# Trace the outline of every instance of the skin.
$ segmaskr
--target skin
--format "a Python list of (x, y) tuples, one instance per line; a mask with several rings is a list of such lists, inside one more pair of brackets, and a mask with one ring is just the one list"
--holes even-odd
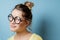
[(21, 18), (22, 20), (23, 21), (18, 24), (15, 24), (14, 19), (11, 23), (10, 21), (10, 30), (17, 33), (15, 35), (14, 37), (14, 40), (29, 40), (30, 36), (31, 38), (32, 33), (31, 33), (26, 30), (27, 26), (29, 23), (29, 21), (25, 20), (22, 15), (24, 12), (20, 11), (21, 10), (14, 9), (12, 12), (13, 17), (16, 17), (17, 16)]

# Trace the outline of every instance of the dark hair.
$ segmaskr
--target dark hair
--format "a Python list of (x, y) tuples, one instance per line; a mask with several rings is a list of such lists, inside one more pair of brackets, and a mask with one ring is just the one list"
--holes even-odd
[(21, 4), (17, 4), (14, 9), (16, 9), (24, 12), (24, 14), (22, 15), (25, 19), (29, 21), (31, 25), (32, 19), (32, 13), (30, 9), (25, 5)]
[(34, 4), (35, 3), (27, 1), (23, 4), (26, 5), (27, 3), (31, 3), (33, 8)]
[(23, 4), (27, 6), (27, 5), (25, 4), (30, 3), (28, 8), (31, 10), (34, 5), (34, 3), (32, 2), (27, 1)]

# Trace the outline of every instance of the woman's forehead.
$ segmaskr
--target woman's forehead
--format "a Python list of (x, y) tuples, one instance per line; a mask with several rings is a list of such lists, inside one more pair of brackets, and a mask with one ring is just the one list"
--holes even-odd
[(15, 17), (16, 16), (22, 17), (23, 12), (19, 10), (15, 9), (12, 11), (12, 15)]

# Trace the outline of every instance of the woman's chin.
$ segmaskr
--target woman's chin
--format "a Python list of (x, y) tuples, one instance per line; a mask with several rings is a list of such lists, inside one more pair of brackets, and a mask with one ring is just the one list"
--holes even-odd
[(16, 32), (16, 29), (12, 28), (10, 28), (11, 31)]

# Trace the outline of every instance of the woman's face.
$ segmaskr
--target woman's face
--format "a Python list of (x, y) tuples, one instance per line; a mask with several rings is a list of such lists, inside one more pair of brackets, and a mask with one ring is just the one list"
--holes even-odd
[(27, 25), (26, 21), (22, 16), (23, 13), (25, 13), (19, 10), (15, 9), (12, 11), (12, 16), (14, 16), (9, 19), (11, 20), (12, 19), (14, 20), (10, 21), (10, 27), (11, 31), (16, 32), (20, 32), (25, 30)]

